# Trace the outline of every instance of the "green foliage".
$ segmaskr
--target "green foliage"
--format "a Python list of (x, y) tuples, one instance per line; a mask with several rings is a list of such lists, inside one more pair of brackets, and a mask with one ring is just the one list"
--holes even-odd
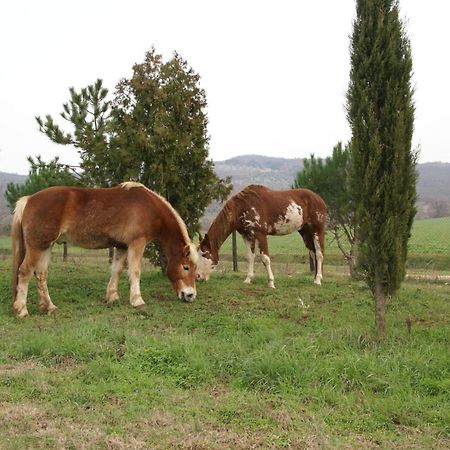
[(411, 149), (414, 116), (413, 91), (411, 86), (412, 64), (410, 44), (398, 15), (398, 2), (390, 0), (357, 0), (357, 12), (351, 42), (351, 64), (350, 81), (347, 96), (348, 117), (352, 132), (352, 168), (351, 179), (356, 211), (357, 235), (359, 243), (358, 259), (364, 272), (366, 280), (373, 292), (379, 292), (386, 296), (394, 294), (404, 279), (408, 240), (415, 213), (416, 154)]
[(78, 185), (80, 182), (77, 175), (71, 167), (60, 163), (58, 156), (46, 164), (38, 155), (35, 161), (32, 157), (27, 157), (30, 165), (29, 175), (25, 183), (21, 184), (12, 183), (8, 183), (5, 193), (5, 197), (10, 210), (13, 211), (17, 200), (23, 196), (30, 195), (46, 187), (62, 185)]

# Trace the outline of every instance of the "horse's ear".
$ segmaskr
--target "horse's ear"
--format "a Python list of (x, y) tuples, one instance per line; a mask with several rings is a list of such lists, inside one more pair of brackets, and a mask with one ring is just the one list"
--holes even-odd
[(183, 250), (183, 256), (186, 257), (190, 255), (190, 250), (191, 250), (189, 245), (186, 245)]

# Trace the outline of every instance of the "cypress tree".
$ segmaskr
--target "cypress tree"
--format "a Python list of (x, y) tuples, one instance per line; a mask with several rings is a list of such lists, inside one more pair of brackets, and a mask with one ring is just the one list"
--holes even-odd
[(385, 330), (385, 300), (396, 293), (404, 278), (408, 242), (415, 213), (416, 154), (411, 148), (414, 118), (413, 90), (411, 85), (412, 63), (410, 44), (404, 25), (400, 19), (398, 2), (394, 0), (357, 0), (356, 17), (351, 38), (351, 59), (350, 80), (347, 95), (347, 106), (348, 118), (352, 133), (351, 180), (352, 192), (354, 196), (359, 265), (363, 276), (374, 295), (375, 303), (375, 320), (379, 337), (383, 338)]

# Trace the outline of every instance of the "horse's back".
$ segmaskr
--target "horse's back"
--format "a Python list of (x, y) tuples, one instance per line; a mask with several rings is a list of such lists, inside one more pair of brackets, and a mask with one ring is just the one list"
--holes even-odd
[[(87, 248), (105, 248), (111, 246), (125, 246), (137, 233), (142, 233), (140, 223), (148, 221), (149, 198), (142, 189), (126, 189), (121, 187), (107, 188), (88, 188), (59, 186), (47, 188), (34, 194), (29, 197), (24, 213), (23, 222), (28, 244), (34, 246), (47, 247), (56, 241), (60, 242), (64, 241)], [(152, 236), (145, 236), (148, 240)]]

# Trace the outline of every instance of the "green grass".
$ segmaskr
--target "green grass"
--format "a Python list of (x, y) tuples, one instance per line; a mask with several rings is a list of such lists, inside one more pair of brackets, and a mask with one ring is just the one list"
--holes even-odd
[(190, 305), (177, 300), (166, 278), (153, 271), (144, 271), (141, 283), (146, 306), (135, 310), (127, 303), (127, 283), (121, 282), (121, 302), (107, 307), (102, 301), (108, 277), (106, 258), (87, 258), (64, 264), (58, 261), (52, 262), (49, 286), (54, 303), (60, 308), (55, 316), (38, 315), (35, 282), (30, 286), (29, 319), (17, 320), (11, 314), (9, 290), (10, 260), (0, 261), (0, 448), (195, 448), (202, 449), (243, 448), (447, 448), (450, 444), (450, 360), (449, 345), (450, 287), (444, 284), (405, 283), (397, 298), (388, 304), (388, 339), (379, 345), (373, 335), (373, 303), (365, 286), (342, 277), (327, 278), (321, 288), (314, 286), (309, 276), (277, 276), (277, 290), (268, 290), (264, 276), (258, 274), (253, 285), (242, 284), (243, 274), (215, 274), (208, 283), (198, 285), (198, 298)]

